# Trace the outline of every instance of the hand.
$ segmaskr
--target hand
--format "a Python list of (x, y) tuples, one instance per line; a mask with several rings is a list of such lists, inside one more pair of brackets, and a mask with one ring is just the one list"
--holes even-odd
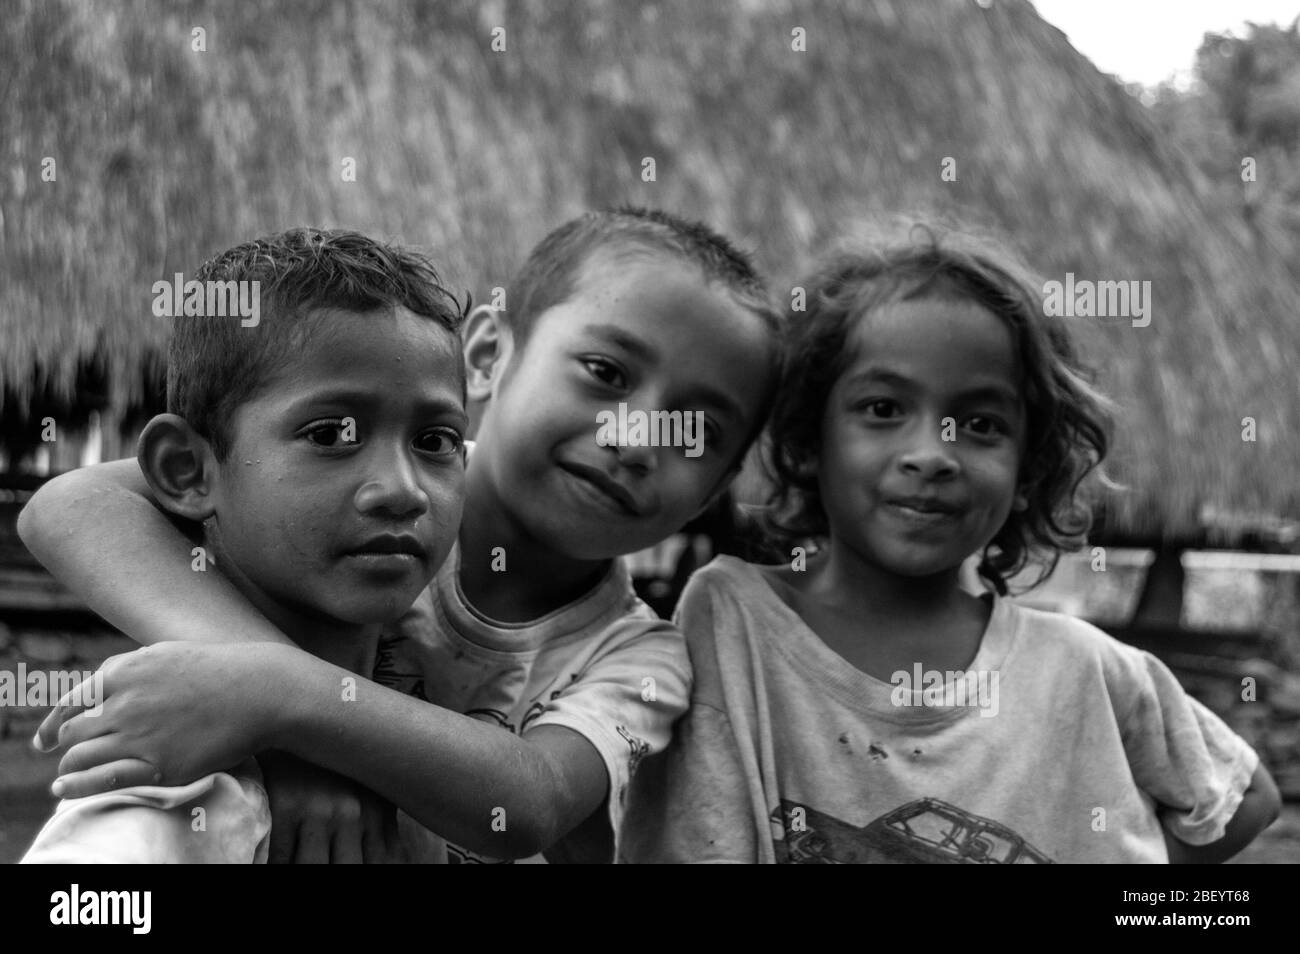
[(282, 648), (269, 645), (230, 645), (168, 642), (109, 658), (85, 686), (79, 685), (63, 697), (39, 727), (34, 744), (42, 750), (65, 749), (53, 791), (57, 797), (74, 798), (139, 784), (181, 785), (237, 764), (261, 748), (254, 727), (261, 710), (275, 695), (258, 661), (266, 651)]
[(408, 860), (399, 838), (395, 807), (366, 788), (346, 778), (285, 753), (270, 750), (258, 755), (270, 803), (272, 823), (268, 863), (400, 863)]

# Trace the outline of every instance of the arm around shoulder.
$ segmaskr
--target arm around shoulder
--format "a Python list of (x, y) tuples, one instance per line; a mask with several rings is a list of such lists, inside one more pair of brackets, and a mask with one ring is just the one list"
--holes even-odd
[[(138, 520), (143, 508), (162, 516), (162, 512), (152, 502), (148, 486), (135, 459), (129, 458), (74, 470), (52, 478), (39, 488), (19, 514), (17, 525), (19, 536), (27, 547), (44, 563), (62, 556), (71, 548), (85, 546), (83, 536), (91, 533), (102, 525), (104, 517), (131, 517)], [(107, 515), (101, 510), (107, 506)]]
[(76, 470), (52, 479), (35, 494), (20, 514), (17, 531), (26, 546), (56, 578), (114, 626), (144, 645), (171, 640), (288, 642), (287, 638), (248, 603), (221, 573), (205, 565), (202, 572), (196, 570), (195, 542), (186, 532), (197, 533), (197, 525), (185, 525), (158, 506), (135, 458)]

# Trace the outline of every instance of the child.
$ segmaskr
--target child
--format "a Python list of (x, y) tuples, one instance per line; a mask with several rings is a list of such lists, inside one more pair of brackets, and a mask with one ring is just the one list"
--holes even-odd
[[(1107, 451), (1105, 406), (1080, 371), (1063, 325), (1043, 319), (1035, 282), (994, 248), (931, 235), (876, 254), (837, 260), (807, 281), (809, 311), (798, 318), (771, 427), (770, 458), (777, 485), (771, 517), (789, 542), (822, 541), (814, 556), (795, 548), (791, 565), (755, 566), (722, 556), (692, 578), (677, 610), (696, 674), (691, 704), (666, 755), (643, 766), (630, 800), (622, 853), (630, 861), (1010, 863), (1220, 861), (1236, 853), (1277, 815), (1278, 794), (1253, 750), (1182, 689), (1161, 662), (1074, 618), (1024, 608), (1006, 599), (1006, 582), (1040, 554), (1048, 572), (1061, 551), (1080, 544), (1088, 515), (1075, 493)], [(975, 598), (958, 585), (963, 561), (974, 554), (991, 593)]]
[[(303, 650), (352, 674), (372, 672), (381, 625), (405, 613), (453, 548), (464, 496), (465, 379), (458, 332), (462, 311), (424, 258), (353, 233), (298, 229), (233, 248), (200, 268), (198, 282), (249, 282), (265, 308), (262, 321), (245, 328), (236, 317), (177, 316), (169, 354), (168, 410), (148, 423), (139, 442), (138, 465), (161, 509), (203, 527), (199, 556)], [(27, 862), (253, 862), (267, 859), (271, 817), (258, 766), (242, 752), (214, 761), (216, 771), (185, 785), (142, 785), (62, 802), (25, 857)], [(220, 736), (225, 718), (205, 727), (208, 736)]]
[[(629, 778), (642, 756), (662, 749), (688, 700), (690, 671), (681, 634), (637, 600), (619, 556), (650, 546), (678, 529), (723, 492), (764, 420), (779, 364), (778, 320), (750, 263), (705, 227), (657, 212), (623, 210), (585, 215), (548, 235), (525, 262), (503, 313), (480, 307), (468, 319), (464, 349), (471, 401), (482, 414), (467, 470), (465, 514), (456, 550), (385, 644), (376, 678), (436, 703), (419, 707), (402, 694), (360, 685), (355, 703), (341, 709), (323, 706), (338, 693), (338, 671), (273, 644), (278, 633), (231, 593), (188, 571), (190, 544), (145, 501), (127, 473), (100, 468), (54, 480), (31, 501), (20, 529), (35, 554), (109, 620), (143, 642), (191, 641), (151, 647), (105, 675), (105, 714), (95, 720), (74, 717), (63, 731), (65, 790), (80, 793), (105, 788), (109, 760), (131, 756), (179, 781), (213, 766), (199, 728), (217, 712), (239, 711), (241, 728), (224, 736), (222, 754), (277, 747), (363, 782), (450, 841), (450, 861), (534, 857), (611, 861)], [(599, 441), (602, 421), (622, 404), (629, 413), (674, 412), (705, 423), (703, 452), (654, 444), (629, 432), (612, 445)], [(78, 742), (113, 731), (125, 741), (78, 754)], [(58, 710), (41, 730), (51, 744), (60, 721), (76, 712)], [(213, 646), (235, 638), (267, 641), (267, 645)], [(200, 741), (190, 739), (177, 726), (194, 726)]]

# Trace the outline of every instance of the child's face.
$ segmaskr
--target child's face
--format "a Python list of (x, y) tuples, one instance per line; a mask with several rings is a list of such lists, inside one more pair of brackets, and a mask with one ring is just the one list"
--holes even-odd
[(832, 388), (823, 419), (819, 465), (820, 492), (835, 544), (845, 545), (869, 563), (901, 576), (922, 577), (952, 570), (996, 535), (1015, 503), (1025, 424), (1012, 332), (998, 317), (973, 302), (925, 298), (890, 304), (857, 324), (848, 343), (856, 355)]
[[(501, 504), (531, 536), (572, 559), (605, 559), (654, 545), (684, 525), (724, 486), (755, 426), (769, 375), (770, 336), (761, 319), (704, 278), (697, 267), (658, 254), (614, 259), (597, 254), (588, 262), (573, 296), (538, 316), (525, 345), (513, 353), (485, 411), (474, 467), (483, 466)], [(617, 412), (622, 402), (630, 412), (704, 411), (707, 430), (702, 454), (691, 457), (682, 446), (601, 446), (597, 441), (601, 412)]]
[(255, 398), (238, 408), (232, 422), (233, 442), (230, 455), (218, 468), (210, 532), (221, 555), (219, 569), (260, 592), (265, 599), (292, 613), (353, 623), (383, 622), (406, 611), (449, 552), (458, 531), (464, 492), (464, 464), (461, 440), (466, 427), (458, 339), (433, 321), (399, 308), (363, 314), (320, 312), (304, 345)]

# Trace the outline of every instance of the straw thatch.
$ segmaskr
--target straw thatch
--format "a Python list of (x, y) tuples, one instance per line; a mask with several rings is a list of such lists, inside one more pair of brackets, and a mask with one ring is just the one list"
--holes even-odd
[[(12, 401), (30, 401), (36, 366), (66, 391), (88, 352), (106, 361), (116, 406), (143, 399), (140, 358), (162, 344), (167, 322), (149, 314), (151, 284), (231, 243), (292, 224), (346, 225), (429, 247), (480, 300), (506, 281), (528, 247), (550, 227), (585, 207), (630, 200), (700, 214), (742, 238), (785, 288), (822, 247), (884, 212), (918, 208), (1004, 229), (1048, 278), (1135, 279), (1153, 282), (1154, 314), (1150, 327), (1075, 319), (1085, 346), (1122, 404), (1115, 472), (1132, 489), (1111, 503), (1112, 520), (1129, 529), (1190, 533), (1203, 507), (1297, 515), (1300, 450), (1294, 415), (1300, 379), (1296, 329), (1300, 284), (1294, 267), (1253, 250), (1243, 221), (1215, 205), (1207, 181), (1161, 138), (1142, 105), (1098, 71), (1023, 0), (929, 2), (832, 0), (626, 3), (277, 4), (80, 3), (26, 0), (0, 24), (0, 59), (9, 74), (0, 90), (6, 174), (0, 181), (4, 245), (0, 273), (0, 375)], [(58, 183), (40, 182), (40, 159), (58, 158)], [(343, 157), (357, 159), (357, 182), (341, 181)], [(206, 29), (206, 53), (190, 49), (194, 27)], [(1244, 417), (1256, 419), (1257, 442), (1242, 441)], [(940, 178), (944, 157), (956, 159), (957, 181)], [(505, 52), (491, 50), (493, 27), (505, 27)], [(646, 156), (655, 158), (657, 182), (640, 179)], [(796, 27), (806, 30), (806, 53), (791, 49)]]

